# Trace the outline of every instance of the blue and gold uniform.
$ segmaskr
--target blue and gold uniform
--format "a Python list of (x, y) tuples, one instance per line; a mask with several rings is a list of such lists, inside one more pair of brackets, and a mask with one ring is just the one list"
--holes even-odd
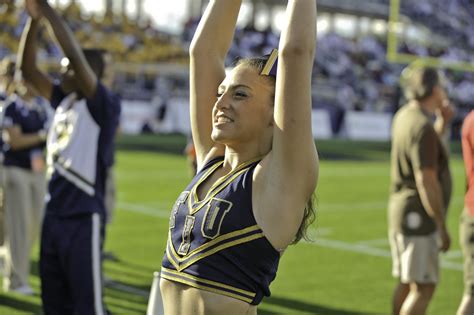
[(45, 314), (106, 314), (102, 299), (102, 252), (105, 235), (105, 219), (106, 213), (104, 200), (106, 176), (107, 171), (112, 164), (114, 153), (114, 138), (119, 122), (121, 109), (120, 98), (98, 81), (95, 94), (89, 98), (82, 98), (75, 92), (66, 94), (60, 85), (54, 85), (51, 98), (51, 106), (56, 110), (47, 143), (49, 176), (48, 195), (41, 237), (40, 260), (39, 266), (42, 286), (42, 301)]
[(198, 173), (187, 188), (177, 199), (171, 212), (168, 242), (162, 264), (161, 277), (165, 279), (238, 299), (254, 305), (259, 304), (264, 296), (270, 296), (269, 285), (276, 275), (280, 254), (269, 242), (257, 224), (252, 211), (252, 176), (258, 160), (250, 161), (241, 165), (227, 175), (216, 181), (207, 193), (203, 200), (199, 200), (196, 189), (217, 169), (223, 164), (223, 157), (209, 161)]

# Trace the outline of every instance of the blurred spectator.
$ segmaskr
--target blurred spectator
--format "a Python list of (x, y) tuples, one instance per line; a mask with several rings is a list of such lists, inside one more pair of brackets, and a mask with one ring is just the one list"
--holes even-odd
[(21, 294), (32, 295), (33, 291), (28, 282), (30, 270), (30, 251), (39, 234), (39, 230), (43, 216), (44, 198), (46, 190), (44, 149), (46, 138), (45, 126), (47, 119), (45, 109), (40, 107), (36, 102), (34, 89), (24, 82), (15, 82), (17, 93), (9, 98), (5, 107), (2, 127), (3, 131), (3, 139), (5, 143), (4, 170), (5, 208), (5, 240), (7, 255), (3, 285), (5, 291), (13, 291)]
[[(449, 156), (442, 139), (454, 113), (443, 86), (439, 72), (431, 68), (409, 68), (402, 73), (404, 92), (407, 102), (395, 115), (392, 124), (390, 193), (388, 208), (389, 238), (392, 255), (392, 275), (399, 280), (393, 293), (392, 314), (425, 314), (439, 280), (439, 251), (446, 252), (450, 246), (450, 238), (446, 225), (446, 216), (452, 193), (452, 181), (449, 165)], [(436, 116), (436, 122), (432, 123), (432, 116)]]
[[(4, 174), (3, 167), (4, 153), (3, 155), (4, 147), (4, 143), (2, 137), (3, 114), (9, 98), (13, 91), (13, 83), (15, 68), (15, 63), (13, 57), (5, 57), (0, 64), (0, 113), (2, 113), (0, 116), (0, 245), (4, 246), (4, 233), (5, 235), (4, 222), (5, 217), (4, 214), (4, 195), (3, 182)], [(0, 257), (2, 263), (0, 265), (3, 265), (5, 257)]]

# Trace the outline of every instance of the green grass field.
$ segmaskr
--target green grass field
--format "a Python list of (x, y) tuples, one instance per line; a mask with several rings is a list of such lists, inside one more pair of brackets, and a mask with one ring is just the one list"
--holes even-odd
[[(259, 309), (259, 314), (322, 314), (326, 315), (389, 314), (391, 294), (396, 281), (391, 278), (391, 263), (386, 235), (386, 208), (389, 174), (389, 144), (351, 143), (340, 141), (318, 142), (321, 157), (320, 176), (317, 192), (318, 200), (318, 217), (312, 231), (316, 241), (312, 243), (303, 243), (290, 247), (282, 258), (277, 278), (272, 285), (272, 297), (264, 300)], [(153, 137), (136, 139), (128, 137), (121, 139), (117, 159), (118, 205), (114, 220), (109, 229), (106, 250), (111, 251), (117, 256), (118, 261), (105, 261), (105, 274), (115, 285), (106, 287), (106, 303), (113, 314), (145, 314), (148, 292), (151, 284), (153, 271), (159, 269), (167, 235), (168, 213), (175, 199), (188, 182), (189, 175), (185, 158), (179, 154), (184, 143), (183, 137), (157, 139)], [(449, 223), (453, 244), (451, 251), (443, 256), (442, 279), (428, 313), (432, 315), (454, 314), (462, 294), (462, 260), (458, 243), (458, 220), (463, 204), (464, 171), (459, 154), (459, 146), (455, 146), (451, 164), (455, 185), (449, 215)], [(0, 314), (41, 314), (40, 300), (38, 295), (26, 298), (18, 295), (0, 293)], [(39, 281), (37, 267), (38, 248), (33, 253), (33, 269), (31, 282), (35, 291), (39, 293)], [(155, 146), (173, 153), (133, 150), (135, 142), (150, 149)]]

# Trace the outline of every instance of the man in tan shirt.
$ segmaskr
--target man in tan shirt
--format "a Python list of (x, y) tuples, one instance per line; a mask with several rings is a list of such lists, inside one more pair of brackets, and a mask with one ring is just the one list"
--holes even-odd
[[(448, 251), (450, 244), (450, 237), (445, 224), (446, 213), (451, 195), (452, 185), (447, 152), (441, 141), (441, 137), (454, 113), (441, 82), (440, 74), (435, 69), (418, 67), (405, 70), (402, 75), (405, 79), (404, 90), (408, 103), (400, 109), (394, 118), (392, 128), (391, 173), (390, 196), (388, 208), (389, 233), (393, 262), (393, 275), (400, 280), (393, 294), (393, 314), (425, 314), (427, 308), (438, 282), (439, 268), (438, 255), (439, 251)], [(437, 117), (435, 123), (431, 122), (433, 117)]]

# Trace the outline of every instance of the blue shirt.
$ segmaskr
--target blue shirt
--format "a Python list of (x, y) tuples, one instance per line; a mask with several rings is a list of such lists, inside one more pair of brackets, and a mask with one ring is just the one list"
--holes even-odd
[(49, 180), (46, 213), (66, 217), (91, 213), (98, 213), (105, 217), (104, 195), (107, 169), (113, 164), (115, 132), (118, 126), (121, 108), (119, 98), (98, 82), (97, 89), (95, 94), (91, 99), (79, 98), (76, 93), (65, 94), (59, 85), (54, 85), (50, 103), (56, 111), (48, 137), (47, 148), (48, 154), (47, 159)]
[[(47, 118), (46, 111), (38, 105), (27, 106), (21, 98), (14, 96), (6, 101), (6, 105), (3, 109), (4, 112), (3, 117), (2, 129), (14, 126), (20, 127), (22, 133), (26, 135), (31, 134), (35, 134), (44, 129)], [(46, 147), (44, 143), (18, 150), (12, 150), (10, 146), (7, 143), (3, 144), (4, 150), (4, 159), (3, 164), (6, 166), (13, 166), (31, 170), (31, 156), (36, 151), (42, 151)]]
[(160, 276), (165, 279), (238, 299), (256, 305), (260, 303), (263, 297), (270, 295), (269, 285), (276, 276), (280, 254), (273, 248), (255, 221), (252, 208), (252, 175), (258, 161), (245, 163), (213, 185), (204, 199), (198, 201), (197, 188), (224, 162), (221, 157), (207, 163), (177, 200), (171, 212), (169, 233), (166, 251), (163, 258)]

